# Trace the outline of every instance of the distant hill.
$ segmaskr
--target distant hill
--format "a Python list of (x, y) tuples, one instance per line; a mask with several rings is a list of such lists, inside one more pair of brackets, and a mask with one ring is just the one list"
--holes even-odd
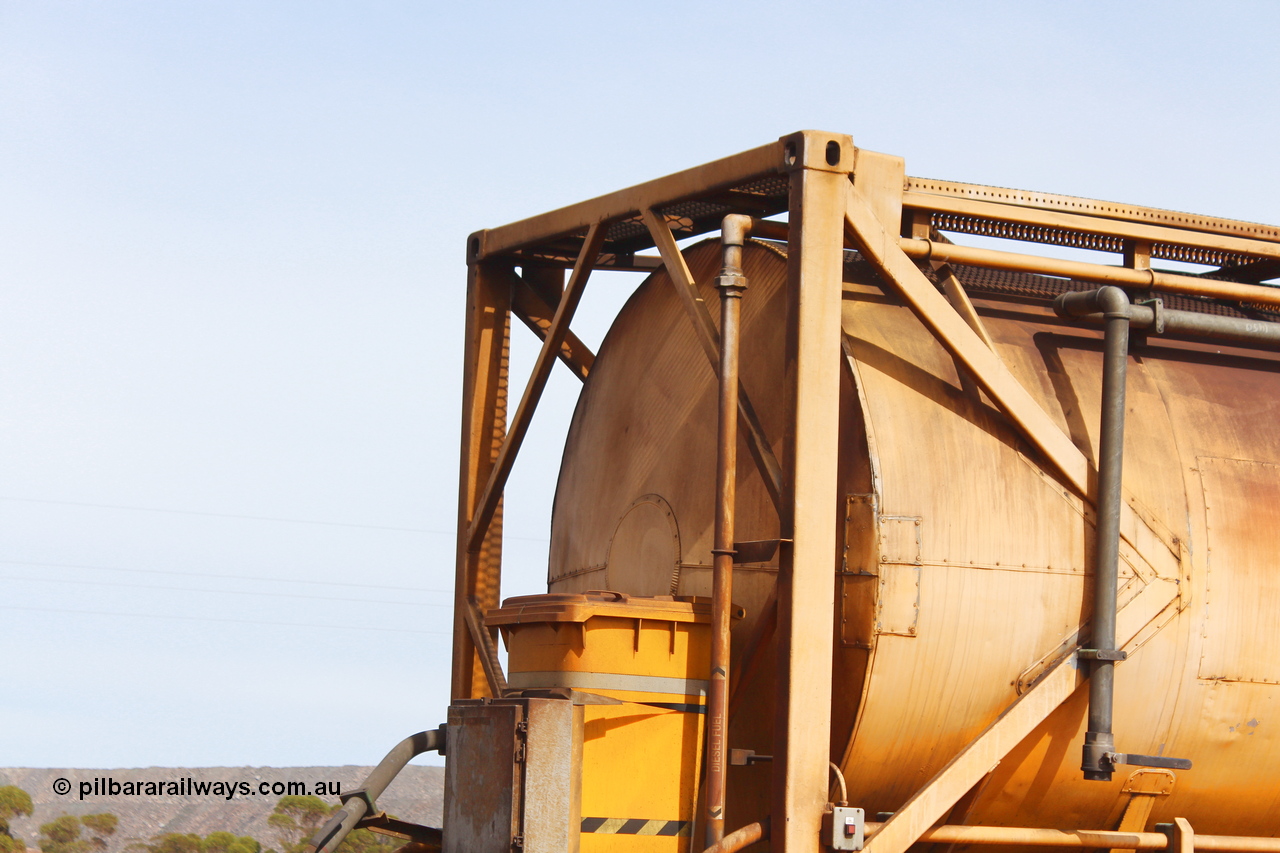
[[(304, 783), (310, 788), (318, 782), (338, 785), (343, 792), (356, 788), (370, 771), (371, 767), (344, 766), (338, 767), (259, 767), (79, 769), (0, 768), (0, 786), (14, 784), (30, 793), (34, 807), (33, 816), (11, 820), (13, 831), (32, 847), (37, 845), (39, 826), (62, 814), (79, 815), (107, 811), (117, 814), (121, 823), (106, 853), (120, 853), (129, 843), (169, 832), (192, 833), (203, 835), (220, 830), (255, 837), (266, 847), (279, 847), (277, 837), (266, 821), (281, 795), (256, 793), (259, 784)], [(382, 809), (403, 819), (432, 826), (441, 826), (444, 768), (412, 765), (406, 768), (377, 802)], [(80, 782), (92, 785), (95, 780), (114, 780), (124, 790), (125, 783), (177, 783), (181, 789), (233, 782), (238, 789), (231, 799), (213, 793), (180, 795), (160, 794), (89, 794), (82, 800), (79, 795)], [(65, 795), (54, 793), (53, 784), (60, 778), (71, 782), (71, 791)], [(242, 781), (254, 792), (247, 795), (241, 794)], [(337, 796), (324, 796), (327, 802), (338, 802)]]

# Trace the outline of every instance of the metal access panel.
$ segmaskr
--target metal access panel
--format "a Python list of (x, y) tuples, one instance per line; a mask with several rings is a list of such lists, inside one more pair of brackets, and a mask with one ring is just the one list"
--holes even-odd
[(583, 710), (566, 699), (515, 698), (462, 700), (449, 707), (444, 816), (443, 853), (576, 853), (579, 847)]
[(447, 746), (443, 847), (445, 853), (494, 853), (511, 851), (513, 840), (521, 835), (519, 815), (521, 768), (516, 749), (522, 745), (518, 726), (524, 722), (521, 706), (509, 703), (498, 705), (475, 700), (449, 707), (447, 722)]

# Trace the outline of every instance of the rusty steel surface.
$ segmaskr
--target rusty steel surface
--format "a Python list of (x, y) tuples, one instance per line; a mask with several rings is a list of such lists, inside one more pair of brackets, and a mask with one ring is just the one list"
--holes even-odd
[(449, 707), (444, 815), (443, 850), (452, 853), (522, 850), (531, 853), (576, 853), (580, 847), (577, 829), (581, 822), (581, 772), (584, 719), (583, 708), (564, 698), (509, 698), (496, 700), (463, 700)]
[[(770, 180), (779, 167), (782, 142), (774, 142), (749, 151), (546, 214), (479, 233), (472, 237), (478, 258), (530, 249), (541, 243), (567, 240), (570, 245), (592, 224), (603, 221), (618, 222), (606, 237), (612, 251), (614, 243), (624, 250), (651, 247), (640, 213), (658, 206), (690, 235), (717, 228), (722, 217), (746, 204), (762, 213), (775, 213), (785, 209), (786, 181)], [(554, 250), (541, 253), (554, 258)]]
[(737, 556), (734, 523), (738, 437), (739, 381), (739, 323), (741, 298), (749, 283), (740, 268), (745, 229), (750, 227), (749, 217), (733, 216), (726, 218), (722, 227), (722, 266), (716, 281), (721, 303), (716, 493), (716, 512), (713, 557), (712, 621), (710, 663), (710, 683), (707, 700), (707, 722), (705, 812), (705, 837), (708, 848), (724, 838), (724, 819), (728, 710), (731, 669), (730, 653), (733, 564)]
[[(1128, 361), (1115, 644), (1129, 656), (1115, 665), (1114, 733), (1118, 752), (1191, 758), (1195, 765), (1153, 792), (1127, 767), (1108, 782), (1083, 780), (1079, 768), (1088, 694), (1074, 653), (1090, 642), (1102, 363), (1102, 330), (1054, 315), (1052, 297), (1110, 281), (1126, 288), (1136, 307), (1159, 294), (1168, 308), (1265, 323), (1275, 318), (1280, 289), (1257, 283), (1280, 255), (1280, 231), (1274, 227), (1084, 199), (905, 177), (900, 159), (856, 149), (844, 136), (806, 132), (723, 161), (479, 235), (472, 269), (551, 262), (567, 269), (583, 251), (588, 225), (604, 235), (598, 266), (656, 245), (665, 263), (632, 294), (591, 363), (570, 429), (554, 503), (548, 579), (552, 593), (607, 589), (636, 595), (711, 594), (719, 333), (704, 306), (714, 299), (719, 243), (676, 250), (675, 240), (709, 230), (726, 209), (758, 216), (787, 210), (791, 222), (746, 245), (741, 266), (752, 287), (742, 306), (740, 380), (745, 454), (737, 459), (736, 534), (742, 540), (782, 539), (785, 544), (770, 559), (734, 565), (733, 600), (747, 612), (731, 631), (732, 658), (744, 662), (734, 683), (728, 747), (777, 756), (773, 763), (731, 768), (727, 779), (727, 829), (773, 816), (772, 849), (815, 851), (832, 758), (848, 780), (850, 805), (894, 814), (868, 838), (869, 852), (901, 853), (933, 831), (1003, 826), (1069, 834), (1096, 826), (1137, 836), (1178, 818), (1168, 847), (1262, 851), (1280, 826), (1280, 524), (1280, 354), (1243, 343), (1135, 330)], [(479, 440), (503, 422), (491, 392), (497, 375), (483, 331), (469, 336), (468, 433), (464, 425), (462, 538), (474, 546), (458, 565), (472, 597), (497, 575), (481, 551), (473, 513), (501, 444)], [(1036, 244), (1085, 246), (1121, 254), (1115, 267), (1033, 256)], [(944, 231), (1021, 239), (1028, 254), (994, 252), (946, 243)], [(1201, 277), (1152, 269), (1162, 257), (1218, 266)], [(1101, 835), (1063, 845), (1129, 849), (1122, 839)], [(463, 628), (472, 681), (483, 675)]]
[[(555, 310), (525, 277), (519, 276), (511, 271), (511, 282), (512, 314), (522, 320), (539, 339), (545, 341), (555, 315)], [(594, 354), (571, 331), (567, 330), (558, 357), (579, 379), (585, 380), (594, 360)], [(548, 295), (554, 295), (554, 301), (558, 301), (562, 292), (562, 284)]]
[(579, 303), (599, 252), (605, 228), (600, 222), (589, 228), (567, 284), (557, 306), (512, 422), (503, 438), (485, 486), (478, 501), (464, 541), (465, 547), (470, 551), (476, 551), (487, 534), (510, 471), (559, 353), (569, 330), (569, 325)]
[[(1274, 227), (1082, 199), (989, 188), (970, 187), (966, 195), (946, 193), (943, 189), (958, 186), (944, 182), (911, 179), (910, 186), (918, 190), (904, 194), (905, 207), (928, 211), (938, 230), (1019, 239), (1121, 253), (1126, 240), (1146, 241), (1151, 258), (1225, 266), (1238, 264), (1245, 258), (1280, 258), (1280, 230)], [(1042, 204), (1027, 203), (1037, 198)]]
[[(843, 220), (842, 198), (852, 164), (849, 141), (796, 135), (786, 142), (795, 159), (790, 204), (792, 232), (804, 250), (789, 252), (784, 315), (782, 458), (786, 487), (781, 507), (780, 536), (793, 541), (779, 553), (776, 679), (778, 687), (774, 712), (772, 813), (779, 816), (771, 828), (771, 850), (808, 851), (820, 831), (821, 813), (827, 801), (830, 716), (812, 714), (812, 708), (830, 706), (833, 621), (812, 614), (830, 614), (834, 595), (829, 569), (836, 559), (836, 521), (829, 502), (839, 480), (830, 456), (839, 442), (840, 364), (831, 355), (839, 351)], [(745, 324), (741, 334), (746, 348), (755, 345)], [(748, 822), (735, 817), (730, 826)]]
[(938, 243), (928, 240), (902, 239), (902, 248), (912, 259), (944, 261), (1018, 271), (1040, 272), (1102, 283), (1113, 283), (1127, 287), (1231, 299), (1275, 307), (1280, 306), (1280, 291), (1272, 287), (1142, 269), (1134, 269), (1075, 261), (1044, 258), (1038, 256)]
[(584, 722), (583, 706), (565, 700), (529, 699), (526, 708), (526, 728), (522, 801), (524, 813), (521, 849), (527, 853), (578, 853), (581, 818), (581, 774)]
[(469, 268), (464, 347), (458, 526), (454, 595), (451, 696), (456, 699), (491, 695), (483, 660), (473, 641), (467, 619), (473, 605), (485, 610), (497, 606), (499, 596), (502, 538), (500, 504), (495, 511), (482, 546), (472, 550), (466, 541), (483, 486), (490, 476), (506, 431), (510, 321), (510, 290), (504, 283), (510, 270), (500, 265), (474, 262)]
[[(896, 810), (1016, 698), (1018, 677), (1077, 631), (1091, 590), (1091, 508), (1053, 478), (1044, 460), (983, 395), (966, 395), (947, 350), (875, 279), (846, 283), (843, 328), (853, 359), (841, 399), (840, 490), (878, 497), (871, 530), (842, 536), (833, 709), (833, 748), (850, 781), (850, 799), (872, 810)], [(1154, 532), (1122, 547), (1122, 601), (1133, 601), (1126, 640), (1135, 639), (1133, 658), (1117, 666), (1116, 740), (1128, 750), (1191, 756), (1197, 764), (1153, 810), (1152, 821), (1183, 814), (1207, 832), (1265, 834), (1278, 830), (1269, 805), (1280, 791), (1270, 767), (1280, 758), (1277, 739), (1259, 721), (1266, 717), (1280, 638), (1264, 618), (1277, 582), (1263, 567), (1280, 546), (1267, 538), (1280, 527), (1280, 475), (1268, 477), (1280, 459), (1280, 362), (1265, 353), (1216, 353), (1203, 345), (1156, 342), (1135, 346), (1130, 366), (1130, 425), (1125, 450), (1130, 507)], [(660, 273), (636, 294), (606, 341), (575, 418), (557, 497), (551, 568), (552, 589), (614, 588), (659, 594), (668, 578), (660, 551), (674, 547), (626, 529), (631, 494), (662, 494), (674, 513), (682, 555), (680, 593), (709, 593), (711, 534), (714, 374), (699, 365), (700, 349)], [(1067, 819), (1095, 826), (1121, 818), (1123, 773), (1111, 785), (1082, 782), (1075, 766), (1084, 719), (1083, 695), (1074, 677), (1057, 690), (1061, 707), (1006, 745), (1014, 755), (989, 754), (958, 785), (957, 798), (999, 762), (987, 791), (970, 806), (970, 821), (1052, 826)], [(1079, 454), (1096, 458), (1101, 354), (1099, 332), (1060, 321), (1047, 306), (999, 302), (974, 292), (973, 301), (1002, 361)], [(744, 306), (742, 382), (761, 400), (779, 399), (783, 342), (773, 319), (783, 308), (783, 262), (772, 249), (752, 245), (745, 260), (753, 291)], [(774, 675), (761, 673), (735, 723), (731, 745), (773, 754), (765, 695)], [(757, 472), (740, 464), (739, 528), (744, 536), (771, 536), (777, 528)], [(733, 639), (743, 645), (771, 590), (775, 565), (738, 567), (735, 600), (749, 610)], [(750, 766), (730, 775), (730, 826), (761, 815), (766, 771)], [(1227, 550), (1220, 559), (1247, 572), (1236, 587), (1223, 580), (1207, 609), (1189, 606), (1208, 589), (1209, 554), (1195, 542)], [(707, 299), (716, 261), (714, 245), (691, 250), (687, 259)], [(780, 412), (765, 407), (761, 418), (770, 436), (780, 436)], [(1244, 815), (1230, 803), (1261, 795), (1266, 805)], [(619, 531), (633, 547), (608, 547)], [(645, 453), (618, 454), (631, 444)]]
[(464, 699), (465, 704), (451, 705), (448, 715), (448, 759), (446, 766), (443, 849), (448, 853), (469, 853), (473, 850), (510, 850), (512, 839), (522, 833), (520, 802), (522, 768), (514, 759), (520, 740), (518, 726), (523, 720), (523, 708), (513, 701), (487, 705)]
[[(1130, 850), (1170, 850), (1170, 838), (1161, 832), (1096, 830), (1082, 829), (1067, 831), (1025, 827), (945, 825), (931, 828), (922, 834), (921, 841), (931, 843), (994, 846), (1011, 846)], [(1212, 836), (1192, 832), (1192, 849), (1204, 851), (1238, 851), (1242, 853), (1275, 853), (1280, 850), (1280, 837)], [(872, 836), (884, 826), (880, 823), (868, 822), (865, 827), (867, 833)]]
[[(650, 210), (646, 210), (643, 217), (664, 260), (667, 272), (706, 353), (712, 368), (719, 370), (719, 332), (713, 324), (705, 303), (698, 295), (697, 287), (679, 250), (671, 229)], [(765, 483), (775, 504), (780, 506), (782, 486), (782, 473), (776, 457), (767, 443), (752, 404), (744, 388), (738, 387), (738, 402), (741, 416), (746, 428), (748, 447), (766, 479)]]

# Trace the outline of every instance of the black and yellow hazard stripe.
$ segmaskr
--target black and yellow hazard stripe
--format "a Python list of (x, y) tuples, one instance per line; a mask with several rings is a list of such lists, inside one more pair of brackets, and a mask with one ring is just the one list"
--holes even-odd
[(581, 820), (581, 833), (637, 835), (676, 837), (687, 837), (691, 832), (692, 821), (588, 817)]

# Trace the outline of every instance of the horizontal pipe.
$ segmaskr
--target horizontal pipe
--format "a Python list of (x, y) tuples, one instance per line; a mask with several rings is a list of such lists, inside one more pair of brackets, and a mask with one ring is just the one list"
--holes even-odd
[(751, 235), (758, 238), (785, 242), (789, 240), (789, 224), (785, 222), (753, 218), (751, 222)]
[(1211, 851), (1231, 851), (1235, 853), (1280, 853), (1280, 838), (1270, 837), (1225, 836), (1219, 835), (1215, 836), (1195, 834), (1194, 839), (1194, 848), (1198, 850)]
[[(1247, 284), (1148, 270), (1139, 270), (970, 247), (927, 240), (903, 238), (899, 243), (905, 254), (916, 260), (928, 260), (1076, 278), (1165, 292), (1203, 296), (1280, 307), (1280, 287)], [(1188, 312), (1164, 310), (1164, 334), (1214, 337), (1248, 343), (1280, 343), (1280, 324)], [(781, 241), (788, 240), (789, 228), (786, 222), (752, 219), (752, 233), (757, 237)], [(1147, 328), (1155, 325), (1155, 310), (1147, 306), (1133, 306), (1131, 317), (1134, 328)]]
[(767, 817), (762, 821), (749, 824), (725, 836), (716, 843), (705, 849), (703, 853), (735, 853), (756, 842), (769, 837), (769, 818)]
[[(1132, 328), (1151, 331), (1155, 334), (1220, 340), (1266, 347), (1280, 346), (1280, 323), (1176, 310), (1162, 309), (1158, 311), (1150, 305), (1133, 305), (1130, 310)], [(1103, 316), (1090, 314), (1081, 318), (1094, 322), (1102, 322)]]
[(730, 262), (737, 267), (741, 267), (741, 248), (749, 236), (785, 242), (789, 240), (790, 228), (787, 222), (767, 220), (742, 214), (729, 214), (722, 219), (721, 241), (724, 246), (737, 248), (736, 252), (730, 251)]
[(946, 262), (1014, 271), (1037, 273), (1162, 292), (1172, 292), (1280, 307), (1280, 287), (1246, 284), (1150, 270), (1142, 270), (978, 248), (918, 239), (902, 238), (899, 244), (903, 251), (914, 260)]
[[(1168, 846), (1168, 838), (1160, 833), (1078, 830), (1065, 831), (1053, 829), (1022, 827), (943, 825), (928, 830), (918, 838), (920, 842), (976, 844), (999, 846), (1035, 846), (1077, 848), (1163, 849)], [(884, 824), (869, 822), (863, 826), (868, 839)]]
[[(919, 842), (1003, 846), (1028, 846), (1147, 850), (1163, 850), (1169, 848), (1169, 840), (1163, 833), (1096, 830), (1063, 830), (1021, 827), (942, 825), (925, 831), (919, 838)], [(1194, 834), (1194, 846), (1196, 850), (1230, 853), (1280, 853), (1280, 838)], [(863, 827), (869, 840), (885, 824), (868, 821)]]
[[(1159, 335), (1168, 335), (1210, 338), (1263, 346), (1280, 344), (1280, 323), (1168, 309), (1148, 303), (1128, 306), (1126, 310), (1132, 328), (1152, 330)], [(1102, 308), (1096, 303), (1099, 291), (1087, 292), (1070, 292), (1059, 295), (1054, 302), (1054, 310), (1060, 316), (1102, 322), (1106, 319)]]

